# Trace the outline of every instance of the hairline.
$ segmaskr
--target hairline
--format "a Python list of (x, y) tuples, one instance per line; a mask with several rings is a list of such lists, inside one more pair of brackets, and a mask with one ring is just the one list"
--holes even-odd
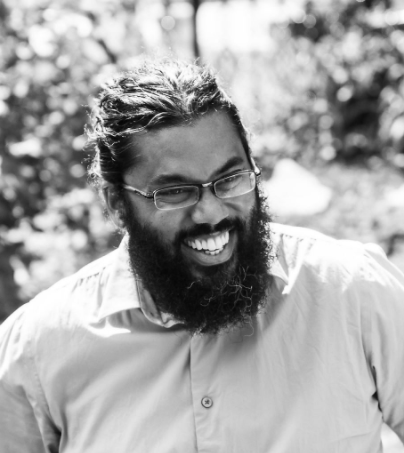
[[(232, 118), (229, 111), (225, 108), (213, 108), (203, 113), (196, 114), (192, 117), (187, 119), (178, 119), (178, 121), (166, 124), (163, 123), (147, 129), (131, 134), (132, 135), (128, 141), (129, 142), (126, 148), (132, 147), (136, 150), (136, 137), (143, 137), (147, 135), (151, 136), (151, 137), (166, 129), (183, 128), (188, 127), (193, 128), (202, 118), (216, 114), (225, 114), (234, 132), (239, 138), (249, 163), (252, 165), (251, 158), (252, 158), (247, 136), (245, 136), (245, 141)], [(136, 167), (137, 163), (141, 161), (142, 157), (139, 152), (138, 156), (134, 157), (130, 160), (133, 162), (123, 174), (126, 174)]]

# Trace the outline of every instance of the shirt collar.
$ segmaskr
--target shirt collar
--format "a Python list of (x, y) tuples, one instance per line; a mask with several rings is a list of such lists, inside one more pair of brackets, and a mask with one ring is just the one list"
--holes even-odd
[(178, 322), (168, 315), (160, 313), (157, 309), (150, 294), (144, 287), (140, 279), (135, 276), (131, 270), (128, 249), (128, 237), (126, 234), (117, 250), (113, 252), (112, 260), (110, 269), (106, 278), (104, 295), (97, 318), (99, 321), (117, 313), (128, 310), (136, 309), (140, 309), (148, 320), (164, 327), (170, 327)]
[(282, 293), (284, 289), (288, 284), (289, 280), (287, 275), (282, 266), (277, 256), (274, 256), (271, 265), (269, 272), (272, 276), (276, 278), (275, 282), (277, 286), (281, 293)]
[[(98, 317), (99, 320), (122, 311), (134, 309), (141, 309), (146, 318), (150, 321), (167, 328), (179, 323), (172, 316), (158, 311), (149, 292), (144, 287), (139, 279), (135, 277), (131, 270), (128, 251), (128, 236), (125, 236), (121, 242), (120, 246), (114, 253), (109, 274), (106, 280), (104, 296), (100, 309)], [(278, 258), (276, 253), (273, 253), (269, 274), (276, 278), (275, 282), (281, 293), (288, 284), (288, 278)]]
[(106, 275), (105, 289), (102, 302), (98, 316), (100, 320), (121, 311), (140, 308), (140, 296), (138, 287), (138, 283), (131, 270), (130, 265), (128, 251), (128, 237), (125, 236), (117, 250), (113, 252), (113, 257), (107, 277)]

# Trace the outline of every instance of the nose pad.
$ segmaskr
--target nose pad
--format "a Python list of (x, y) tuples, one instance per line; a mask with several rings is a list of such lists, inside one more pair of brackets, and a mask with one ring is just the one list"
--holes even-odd
[(218, 223), (229, 215), (227, 207), (223, 200), (219, 199), (213, 192), (211, 187), (207, 187), (202, 189), (201, 194), (199, 201), (195, 204), (191, 215), (194, 222), (198, 224), (206, 223), (214, 225), (218, 224)]

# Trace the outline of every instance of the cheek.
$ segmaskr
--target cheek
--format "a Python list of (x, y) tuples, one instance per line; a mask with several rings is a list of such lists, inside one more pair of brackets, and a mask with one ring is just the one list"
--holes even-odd
[(228, 208), (231, 209), (231, 216), (234, 216), (244, 218), (244, 219), (250, 216), (252, 211), (256, 204), (256, 199), (255, 194), (256, 193), (252, 192), (245, 195), (232, 199), (230, 199), (227, 203)]
[(175, 211), (160, 211), (156, 210), (153, 214), (149, 216), (147, 220), (145, 220), (145, 224), (159, 234), (160, 237), (164, 242), (169, 243), (173, 242), (176, 237), (180, 231), (184, 228), (185, 223), (184, 214), (181, 210)]

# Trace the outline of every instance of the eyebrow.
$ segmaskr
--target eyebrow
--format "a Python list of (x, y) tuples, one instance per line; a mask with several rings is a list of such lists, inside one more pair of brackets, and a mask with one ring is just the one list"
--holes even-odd
[[(179, 174), (160, 174), (151, 180), (149, 184), (151, 186), (158, 186), (160, 185), (189, 183), (190, 184), (196, 183), (196, 181), (191, 181), (183, 175)], [(215, 180), (219, 175), (224, 173), (234, 167), (238, 165), (245, 165), (245, 160), (240, 157), (232, 157), (227, 162), (214, 172), (212, 180)]]

